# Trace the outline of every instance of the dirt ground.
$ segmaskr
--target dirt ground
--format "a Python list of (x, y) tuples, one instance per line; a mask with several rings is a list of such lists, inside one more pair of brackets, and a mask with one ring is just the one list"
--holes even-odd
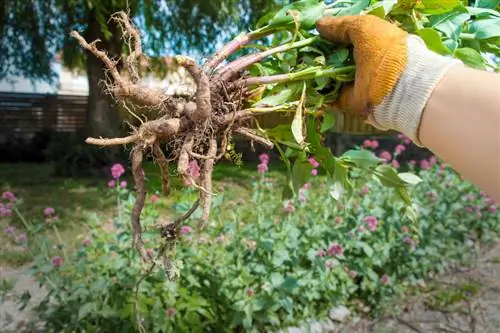
[[(334, 333), (500, 333), (500, 241), (495, 246), (482, 253), (473, 267), (462, 268), (440, 277), (429, 284), (438, 287), (430, 288), (429, 292), (413, 297), (409, 297), (400, 303), (401, 308), (407, 309), (402, 315), (381, 319), (377, 321), (370, 321), (361, 319), (352, 321), (346, 325), (334, 324), (328, 332)], [(6, 296), (5, 301), (0, 306), (0, 332), (4, 333), (17, 332), (44, 332), (41, 328), (27, 327), (27, 321), (33, 317), (29, 307), (23, 311), (18, 311), (17, 298), (27, 290), (30, 294), (33, 301), (40, 301), (44, 295), (44, 290), (39, 288), (27, 272), (29, 264), (18, 268), (0, 267), (0, 278), (15, 281), (14, 290)]]

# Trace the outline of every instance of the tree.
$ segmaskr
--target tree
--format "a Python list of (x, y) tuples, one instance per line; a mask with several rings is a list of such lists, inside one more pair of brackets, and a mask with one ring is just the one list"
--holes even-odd
[(119, 125), (118, 114), (111, 97), (104, 92), (100, 83), (106, 79), (103, 63), (92, 56), (86, 56), (76, 42), (69, 34), (71, 30), (84, 31), (84, 37), (90, 41), (100, 39), (99, 48), (106, 50), (111, 57), (119, 57), (126, 51), (121, 40), (121, 30), (108, 18), (115, 12), (122, 10), (128, 11), (135, 22), (146, 34), (144, 41), (148, 55), (159, 57), (166, 54), (193, 52), (207, 54), (214, 50), (217, 41), (222, 41), (228, 38), (231, 33), (252, 26), (263, 13), (291, 1), (243, 0), (186, 0), (182, 1), (168, 0), (89, 0), (85, 1), (73, 0), (11, 0), (4, 2), (0, 9), (0, 80), (17, 74), (34, 80), (53, 81), (56, 77), (51, 65), (55, 54), (62, 50), (62, 64), (69, 68), (86, 72), (89, 84), (88, 115), (87, 131), (89, 135), (112, 136), (118, 131)]

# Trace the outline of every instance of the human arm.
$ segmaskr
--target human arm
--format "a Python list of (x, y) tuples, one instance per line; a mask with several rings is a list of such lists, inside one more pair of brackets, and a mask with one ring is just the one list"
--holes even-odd
[(477, 70), (461, 66), (457, 66), (451, 69), (433, 91), (422, 113), (419, 132), (419, 138), (422, 144), (446, 162), (466, 179), (478, 186), (496, 200), (500, 200), (500, 74)]
[(408, 34), (393, 24), (371, 15), (364, 16), (326, 17), (317, 22), (317, 29), (323, 37), (334, 42), (354, 44), (354, 56), (356, 64), (356, 75), (354, 83), (345, 87), (341, 92), (338, 101), (334, 104), (337, 108), (358, 116), (375, 127), (384, 130), (395, 130), (408, 136), (419, 146), (428, 148), (452, 167), (464, 177), (496, 199), (500, 199), (500, 78), (498, 74), (467, 68), (459, 61), (450, 57), (445, 57), (430, 51), (419, 37)]

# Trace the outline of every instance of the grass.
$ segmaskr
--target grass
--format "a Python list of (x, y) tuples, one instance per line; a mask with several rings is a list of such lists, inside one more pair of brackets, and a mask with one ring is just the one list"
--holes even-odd
[[(115, 198), (107, 194), (107, 183), (110, 178), (100, 177), (72, 178), (61, 178), (52, 176), (52, 164), (12, 164), (0, 164), (0, 191), (12, 191), (21, 201), (20, 211), (25, 219), (32, 223), (43, 223), (44, 218), (43, 212), (46, 207), (53, 207), (63, 223), (59, 229), (63, 239), (71, 245), (76, 243), (83, 231), (85, 223), (89, 219), (89, 215), (97, 216), (104, 223), (112, 221), (115, 210)], [(248, 164), (238, 167), (228, 163), (219, 163), (215, 168), (213, 173), (214, 187), (218, 192), (223, 192), (233, 198), (248, 198), (252, 181), (257, 176), (256, 165)], [(30, 254), (11, 244), (6, 238), (7, 236), (2, 232), (0, 236), (0, 264), (6, 264), (16, 266), (26, 263), (30, 259)], [(171, 177), (172, 194), (167, 198), (161, 198), (158, 204), (161, 214), (168, 215), (171, 207), (179, 197), (181, 185), (180, 180), (176, 177)], [(147, 163), (144, 167), (147, 179), (148, 194), (160, 193), (161, 185), (161, 178), (158, 170), (153, 163)], [(10, 219), (0, 219), (0, 226), (2, 230), (9, 225), (13, 225), (18, 229), (23, 229), (22, 219), (15, 215)], [(276, 177), (284, 171), (283, 166), (270, 166), (271, 176)], [(123, 177), (128, 183), (130, 189), (133, 184), (129, 170)], [(38, 233), (37, 238), (54, 237), (53, 232)], [(171, 174), (176, 174), (172, 169)]]

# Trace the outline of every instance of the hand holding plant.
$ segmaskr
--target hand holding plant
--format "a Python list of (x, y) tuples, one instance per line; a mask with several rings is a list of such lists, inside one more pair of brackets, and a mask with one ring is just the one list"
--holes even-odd
[[(328, 5), (319, 0), (304, 0), (295, 2), (262, 18), (253, 31), (241, 34), (218, 51), (201, 67), (194, 60), (181, 56), (176, 57), (178, 64), (185, 67), (197, 85), (196, 93), (188, 98), (176, 98), (166, 95), (163, 90), (144, 87), (141, 83), (142, 68), (147, 67), (148, 57), (143, 53), (140, 34), (123, 11), (111, 17), (122, 26), (124, 37), (129, 40), (130, 52), (122, 60), (128, 76), (117, 71), (117, 60), (111, 59), (92, 42), (88, 43), (76, 32), (71, 33), (84, 48), (103, 61), (110, 73), (109, 92), (133, 114), (146, 110), (161, 115), (156, 119), (140, 122), (140, 127), (132, 127), (131, 135), (124, 138), (104, 139), (88, 138), (87, 143), (105, 146), (132, 144), (132, 170), (137, 191), (137, 199), (132, 214), (134, 242), (144, 260), (152, 259), (143, 246), (140, 218), (146, 196), (144, 173), (141, 166), (144, 155), (151, 152), (163, 173), (164, 187), (168, 187), (168, 163), (176, 160), (178, 173), (186, 183), (198, 189), (200, 198), (189, 212), (194, 212), (199, 202), (202, 212), (199, 224), (200, 230), (209, 217), (213, 192), (211, 175), (216, 162), (229, 154), (233, 134), (243, 136), (270, 148), (276, 147), (288, 169), (288, 177), (282, 197), (289, 198), (296, 195), (312, 174), (312, 167), (308, 160), (312, 154), (327, 174), (333, 178), (334, 188), (331, 192), (334, 199), (353, 190), (350, 171), (356, 169), (379, 180), (384, 186), (395, 188), (406, 204), (411, 203), (405, 186), (421, 181), (416, 175), (400, 174), (367, 151), (350, 151), (337, 158), (323, 143), (323, 134), (336, 126), (336, 120), (330, 112), (332, 103), (349, 107), (358, 115), (368, 115), (367, 108), (385, 104), (383, 100), (405, 73), (403, 69), (412, 59), (405, 59), (407, 47), (405, 40), (406, 32), (419, 34), (432, 51), (457, 57), (472, 66), (485, 68), (489, 63), (479, 52), (498, 53), (497, 42), (500, 34), (494, 27), (499, 14), (479, 2), (476, 7), (465, 7), (461, 1), (401, 1), (396, 4), (379, 1), (344, 1)], [(287, 114), (290, 123), (263, 130), (257, 117), (271, 114)], [(171, 223), (160, 225), (161, 232), (168, 242), (175, 241), (182, 223), (191, 214), (187, 214)], [(324, 16), (348, 17), (327, 25), (329, 19), (320, 21), (319, 30), (326, 39), (317, 35), (314, 24)], [(262, 51), (241, 56), (225, 64), (224, 60), (251, 46)], [(200, 177), (194, 180), (189, 168), (194, 162), (200, 166)], [(375, 110), (373, 123), (385, 129)], [(385, 108), (389, 111), (399, 104), (400, 96)], [(170, 148), (170, 160), (163, 154), (162, 145)], [(399, 22), (402, 30), (381, 19)], [(391, 57), (386, 59), (382, 56), (389, 48)], [(356, 77), (354, 88), (345, 87)], [(355, 28), (347, 32), (346, 27), (351, 22)], [(345, 123), (341, 130), (351, 131)], [(370, 14), (381, 18), (368, 18), (365, 14)], [(349, 41), (355, 45), (353, 55)], [(357, 47), (366, 43), (369, 47)], [(332, 34), (334, 24), (337, 31)]]

